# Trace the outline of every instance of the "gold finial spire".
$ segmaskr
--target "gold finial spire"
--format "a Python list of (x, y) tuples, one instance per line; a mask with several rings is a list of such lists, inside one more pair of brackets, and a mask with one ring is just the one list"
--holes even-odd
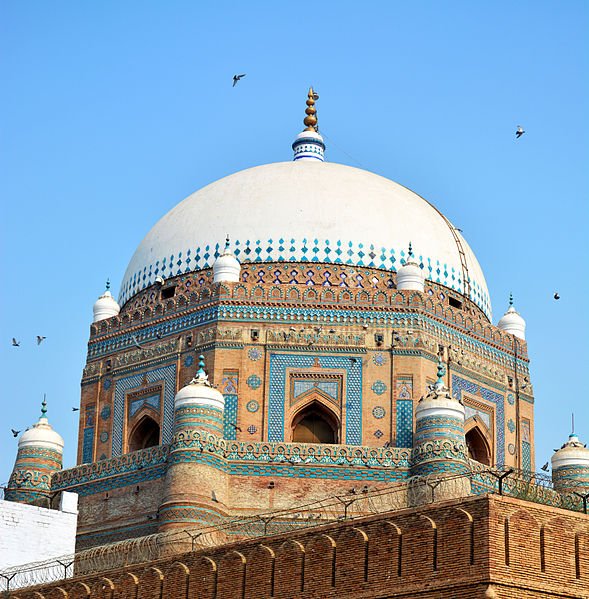
[(317, 93), (316, 93), (311, 86), (309, 89), (307, 101), (306, 100), (307, 107), (305, 111), (306, 115), (307, 115), (304, 120), (306, 127), (305, 131), (317, 131), (317, 123), (316, 110), (314, 106), (316, 101), (319, 97)]

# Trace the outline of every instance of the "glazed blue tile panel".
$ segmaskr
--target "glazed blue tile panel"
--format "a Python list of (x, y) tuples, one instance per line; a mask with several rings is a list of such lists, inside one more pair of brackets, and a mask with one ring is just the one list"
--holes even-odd
[(174, 413), (174, 399), (176, 391), (176, 364), (170, 364), (145, 373), (140, 373), (120, 379), (115, 382), (112, 440), (112, 456), (114, 457), (122, 455), (123, 441), (123, 426), (126, 415), (126, 395), (130, 391), (141, 387), (145, 376), (148, 384), (155, 384), (163, 381), (163, 408), (162, 431), (162, 444), (170, 443), (173, 435)]
[(522, 443), (522, 470), (530, 472), (531, 470), (531, 443), (524, 441)]
[(237, 431), (235, 427), (231, 424), (237, 425), (238, 396), (233, 394), (227, 394), (223, 396), (225, 400), (224, 415), (223, 422), (224, 439), (235, 440)]
[(295, 398), (304, 393), (314, 388), (318, 388), (337, 401), (339, 398), (339, 384), (336, 382), (314, 381), (300, 380), (294, 381), (293, 392)]
[(503, 465), (505, 462), (505, 443), (504, 396), (497, 392), (488, 389), (476, 383), (464, 379), (454, 374), (452, 376), (452, 394), (455, 399), (462, 400), (462, 395), (463, 391), (475, 396), (480, 396), (484, 400), (494, 403), (496, 407), (495, 411), (496, 415), (496, 444), (497, 448), (496, 459), (496, 465)]
[[(290, 239), (289, 243), (283, 243), (277, 238), (275, 243), (270, 240), (233, 240), (235, 256), (242, 262), (262, 263), (267, 262), (302, 262), (346, 264), (353, 266), (377, 268), (395, 272), (399, 266), (405, 263), (405, 249), (376, 247), (362, 243), (343, 240), (305, 239)], [(211, 267), (222, 250), (217, 243), (215, 246), (187, 248), (175, 255), (156, 257), (151, 264), (136, 272), (123, 282), (118, 301), (121, 306), (132, 296), (155, 282), (157, 275), (167, 278)], [(461, 273), (457, 273), (452, 267), (432, 257), (419, 256), (420, 266), (423, 270), (426, 278), (439, 282), (461, 293), (464, 289)], [(491, 312), (490, 300), (486, 291), (477, 281), (470, 279), (470, 297), (490, 318)]]
[(396, 400), (396, 446), (399, 447), (409, 448), (413, 447), (413, 400)]
[(160, 398), (159, 394), (155, 394), (150, 396), (141, 398), (130, 403), (129, 410), (130, 416), (134, 416), (145, 404), (152, 407), (159, 411)]
[(91, 463), (93, 460), (94, 431), (94, 427), (89, 427), (83, 429), (83, 442), (82, 463)]
[[(293, 368), (307, 369), (314, 366), (316, 355), (284, 354), (270, 354), (270, 381), (268, 415), (268, 441), (284, 441), (284, 415), (285, 397), (287, 393), (286, 368)], [(345, 443), (351, 445), (360, 445), (362, 441), (362, 359), (343, 356), (320, 356), (319, 361), (321, 368), (340, 369), (346, 370), (346, 394), (345, 401), (346, 411), (345, 434)]]

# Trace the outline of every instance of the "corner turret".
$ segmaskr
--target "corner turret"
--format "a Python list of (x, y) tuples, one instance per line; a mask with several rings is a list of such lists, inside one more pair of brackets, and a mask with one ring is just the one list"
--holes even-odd
[(51, 477), (53, 473), (62, 469), (63, 450), (64, 444), (63, 438), (52, 428), (47, 419), (47, 406), (45, 398), (42, 403), (41, 415), (38, 422), (24, 432), (21, 436), (18, 443), (18, 451), (14, 467), (5, 492), (5, 500), (45, 507), (49, 507), (51, 496)]
[(509, 306), (505, 314), (501, 318), (498, 323), (498, 328), (519, 338), (525, 341), (526, 322), (516, 310), (513, 304), (513, 295), (510, 293)]
[(408, 255), (406, 262), (397, 270), (397, 289), (402, 290), (414, 290), (424, 293), (424, 288), (425, 276), (423, 270), (421, 269), (414, 256), (411, 242), (409, 242)]
[(110, 281), (107, 280), (104, 293), (98, 298), (93, 307), (93, 323), (118, 315), (120, 311), (120, 307), (119, 305), (110, 292)]
[(576, 492), (581, 493), (585, 493), (589, 492), (589, 450), (586, 445), (580, 441), (577, 435), (573, 432), (569, 437), (567, 442), (562, 445), (560, 449), (556, 450), (551, 459), (552, 467), (552, 478), (555, 490), (566, 493)]
[(229, 282), (239, 282), (240, 278), (241, 265), (236, 257), (230, 248), (229, 236), (227, 236), (224, 251), (215, 261), (213, 265), (213, 277), (214, 283)]

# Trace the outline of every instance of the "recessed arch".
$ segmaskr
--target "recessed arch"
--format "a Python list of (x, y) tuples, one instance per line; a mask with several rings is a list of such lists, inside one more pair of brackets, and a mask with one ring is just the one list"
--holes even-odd
[(130, 452), (136, 451), (150, 447), (156, 446), (160, 444), (160, 428), (156, 421), (147, 415), (144, 415), (134, 427), (129, 435), (128, 450)]
[(337, 417), (328, 409), (318, 401), (313, 401), (294, 415), (291, 426), (292, 436), (292, 442), (306, 443), (335, 444), (339, 443), (339, 423)]
[(492, 465), (491, 460), (491, 450), (488, 442), (485, 436), (477, 425), (468, 431), (465, 436), (469, 457), (478, 462), (487, 465)]

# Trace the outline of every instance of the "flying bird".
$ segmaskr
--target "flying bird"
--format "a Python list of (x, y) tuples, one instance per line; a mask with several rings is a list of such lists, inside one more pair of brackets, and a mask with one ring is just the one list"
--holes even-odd
[(228, 422), (229, 425), (233, 427), (236, 431), (242, 432), (242, 430), (237, 424), (230, 422)]
[(559, 300), (560, 298), (560, 296), (558, 292), (555, 292), (553, 298), (554, 296), (554, 300)]
[(77, 407), (72, 407), (72, 411), (74, 412), (79, 411), (79, 408)]
[(36, 335), (37, 345), (40, 345), (46, 338), (46, 336)]
[(19, 430), (11, 429), (11, 431), (13, 435), (13, 437), (17, 437), (20, 433), (21, 431)]
[(135, 335), (132, 335), (132, 339), (133, 343), (137, 348), (142, 349), (143, 349), (143, 347), (138, 341)]
[(548, 471), (549, 466), (549, 462), (546, 462), (541, 468), (541, 470), (546, 471)]
[(218, 500), (216, 494), (214, 490), (212, 490), (211, 493), (211, 498), (213, 502), (218, 502)]
[(233, 82), (232, 87), (236, 87), (235, 86), (242, 78), (246, 76), (246, 74), (243, 74), (239, 75), (234, 75), (233, 78)]
[(12, 346), (17, 347), (21, 346), (20, 345), (20, 341), (17, 341), (13, 336), (12, 341)]
[(521, 125), (518, 125), (516, 132), (516, 138), (519, 139), (525, 132)]

